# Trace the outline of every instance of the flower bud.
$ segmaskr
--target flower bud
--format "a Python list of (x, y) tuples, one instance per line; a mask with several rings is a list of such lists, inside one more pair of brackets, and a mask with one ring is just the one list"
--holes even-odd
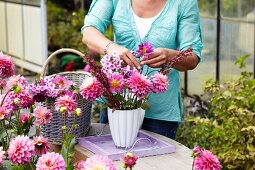
[(67, 127), (66, 126), (62, 126), (62, 130), (67, 130)]
[(22, 89), (22, 87), (20, 86), (15, 86), (13, 89), (14, 93), (18, 94), (18, 92), (19, 94)]
[(15, 98), (13, 101), (13, 102), (15, 105), (19, 105), (21, 102), (19, 98)]
[(75, 111), (76, 115), (79, 116), (81, 115), (81, 109), (79, 108), (78, 107)]
[(67, 111), (67, 107), (64, 106), (60, 107), (60, 111), (59, 109), (60, 113), (61, 113), (65, 114)]

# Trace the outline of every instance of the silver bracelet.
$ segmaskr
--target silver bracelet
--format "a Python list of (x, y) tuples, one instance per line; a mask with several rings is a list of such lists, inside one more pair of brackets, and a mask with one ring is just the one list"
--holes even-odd
[(110, 41), (106, 46), (104, 50), (104, 54), (107, 55), (109, 53), (107, 51), (110, 45), (114, 43), (113, 41)]

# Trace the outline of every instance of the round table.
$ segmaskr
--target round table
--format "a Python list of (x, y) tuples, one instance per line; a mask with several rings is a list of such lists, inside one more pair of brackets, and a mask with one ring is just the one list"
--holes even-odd
[[(175, 146), (176, 148), (176, 152), (174, 153), (163, 155), (139, 158), (133, 170), (187, 170), (192, 169), (192, 166), (193, 160), (191, 156), (192, 151), (190, 149), (183, 145), (173, 140), (163, 136), (150, 132), (146, 131), (146, 132), (155, 137), (171, 144)], [(75, 161), (84, 160), (88, 157), (90, 157), (94, 155), (93, 153), (77, 144), (75, 148), (74, 162)], [(109, 126), (104, 126), (104, 124), (93, 123), (88, 133), (89, 136), (94, 135), (95, 135), (96, 130), (104, 128), (103, 129), (103, 134), (110, 134)], [(116, 161), (114, 162), (118, 170), (123, 170), (121, 161)]]

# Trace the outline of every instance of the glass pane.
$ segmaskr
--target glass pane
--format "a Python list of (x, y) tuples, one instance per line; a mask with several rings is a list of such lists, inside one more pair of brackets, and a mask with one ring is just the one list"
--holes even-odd
[(23, 0), (23, 4), (36, 6), (40, 6), (41, 0)]
[(251, 55), (248, 61), (248, 66), (247, 64), (248, 71), (249, 71), (253, 72), (254, 58), (254, 24), (250, 23), (244, 23), (232, 21), (224, 21), (223, 19), (222, 23), (221, 34), (221, 39), (220, 60), (220, 82), (224, 82), (228, 80), (237, 78), (240, 74), (240, 71), (238, 67), (234, 65), (237, 56), (246, 55), (244, 54), (249, 54)]
[(222, 16), (224, 17), (228, 17), (245, 20), (254, 21), (255, 11), (255, 0), (222, 0), (222, 10), (221, 8)]
[(216, 20), (212, 19), (208, 19), (202, 18), (201, 21), (202, 25), (203, 37), (203, 43), (204, 47), (202, 53), (203, 60), (198, 66), (195, 70), (189, 71), (188, 76), (188, 93), (191, 94), (200, 94), (202, 93), (204, 88), (203, 87), (206, 81), (210, 79), (214, 79), (215, 81), (216, 69)]
[(217, 0), (198, 0), (199, 7), (201, 16), (213, 16), (215, 17), (217, 13), (216, 12), (217, 4)]

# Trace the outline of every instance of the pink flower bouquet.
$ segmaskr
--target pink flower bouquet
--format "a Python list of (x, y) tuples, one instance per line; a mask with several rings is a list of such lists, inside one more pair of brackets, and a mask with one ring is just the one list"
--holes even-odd
[[(167, 75), (169, 72), (171, 67), (177, 62), (181, 60), (188, 55), (189, 55), (192, 50), (191, 48), (186, 51), (180, 52), (181, 53), (177, 56), (169, 63), (160, 69), (156, 74), (143, 70), (144, 69), (138, 70), (126, 65), (117, 54), (103, 56), (101, 63), (102, 67), (96, 65), (94, 60), (86, 56), (87, 63), (89, 64), (91, 73), (96, 77), (92, 78), (87, 78), (81, 86), (80, 91), (83, 97), (88, 100), (94, 100), (101, 97), (101, 100), (103, 100), (109, 108), (117, 110), (130, 110), (140, 108), (147, 108), (148, 106), (147, 100), (149, 95), (152, 93), (164, 93), (167, 89), (169, 82)], [(148, 42), (140, 45), (135, 54), (138, 59), (139, 60), (148, 58), (148, 55), (153, 53), (153, 46)]]

